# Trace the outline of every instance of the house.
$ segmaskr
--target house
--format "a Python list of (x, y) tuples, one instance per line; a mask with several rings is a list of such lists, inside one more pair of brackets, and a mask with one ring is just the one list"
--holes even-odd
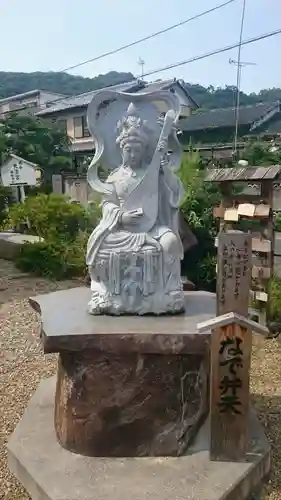
[(37, 90), (34, 90), (19, 94), (6, 98), (0, 100), (0, 118), (4, 118), (8, 114), (14, 111), (19, 112), (22, 114), (33, 114), (44, 108), (53, 104), (56, 100), (61, 99), (65, 96), (64, 95), (48, 91), (35, 89)]
[[(219, 144), (232, 142), (235, 134), (236, 112), (234, 107), (230, 108), (207, 110), (200, 110), (181, 121), (182, 142), (187, 145), (190, 141), (195, 144)], [(262, 134), (275, 135), (281, 134), (281, 102), (277, 101), (272, 103), (260, 103), (240, 107), (239, 112), (239, 138), (248, 135), (258, 135)]]
[[(88, 105), (97, 91), (90, 92), (65, 99), (59, 101), (52, 106), (38, 112), (36, 116), (58, 123), (67, 133), (72, 140), (72, 151), (77, 155), (91, 154), (94, 149), (94, 142), (87, 127), (86, 116)], [(142, 80), (135, 80), (130, 82), (109, 87), (111, 90), (115, 90), (132, 93), (144, 91), (151, 92), (158, 90), (168, 90), (176, 94), (180, 100), (181, 108), (181, 118), (187, 118), (193, 110), (199, 107), (189, 94), (187, 85), (183, 80), (171, 79), (164, 81), (157, 81), (152, 83), (148, 83)]]

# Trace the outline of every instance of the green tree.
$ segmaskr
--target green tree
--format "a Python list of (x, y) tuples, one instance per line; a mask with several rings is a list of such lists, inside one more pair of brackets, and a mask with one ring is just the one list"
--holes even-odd
[(271, 143), (259, 140), (254, 141), (249, 143), (249, 145), (242, 154), (243, 158), (247, 160), (251, 166), (266, 166), (280, 164), (281, 160), (281, 149), (277, 148)]
[(204, 166), (198, 152), (191, 149), (188, 153), (184, 155), (178, 174), (184, 186), (185, 194), (181, 204), (181, 210), (185, 219), (198, 240), (198, 245), (187, 253), (183, 262), (183, 273), (199, 287), (211, 291), (215, 291), (216, 275), (215, 267), (216, 261), (216, 252), (214, 244), (214, 239), (217, 232), (216, 222), (212, 216), (213, 206), (217, 204), (219, 200), (219, 193), (217, 187), (212, 184), (204, 182)]
[(92, 78), (84, 77), (63, 72), (34, 72), (30, 73), (16, 72), (0, 72), (0, 98), (5, 98), (17, 94), (22, 93), (36, 89), (43, 89), (47, 91), (69, 95), (79, 94), (109, 86), (127, 82), (135, 79), (131, 73), (111, 71), (105, 74), (96, 76)]
[(66, 134), (55, 125), (49, 125), (38, 118), (29, 116), (21, 116), (13, 113), (0, 123), (0, 152), (2, 163), (8, 153), (13, 153), (23, 158), (36, 164), (42, 169), (43, 175), (43, 182), (49, 185), (53, 173), (58, 173), (64, 170), (70, 170), (72, 168), (72, 158), (70, 150), (70, 140)]

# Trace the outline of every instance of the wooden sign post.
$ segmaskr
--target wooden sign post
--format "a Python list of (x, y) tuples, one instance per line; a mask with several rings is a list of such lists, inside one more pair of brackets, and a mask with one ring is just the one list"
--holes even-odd
[(258, 332), (264, 335), (268, 334), (267, 328), (242, 316), (232, 312), (197, 325), (199, 333), (212, 329), (211, 354), (210, 395), (210, 459), (221, 461), (243, 461), (246, 456), (248, 437), (249, 390), (249, 383), (252, 340), (252, 331)]
[(231, 231), (227, 233), (221, 232), (218, 238), (218, 261), (217, 284), (217, 316), (229, 312), (235, 312), (246, 317), (248, 316), (249, 298), (249, 294), (251, 279), (251, 270), (252, 250), (251, 246), (252, 239), (250, 234)]
[(212, 329), (211, 346), (210, 403), (210, 460), (240, 461), (245, 459), (248, 439), (249, 385), (250, 368), (252, 341), (252, 331), (267, 334), (268, 330), (264, 327), (247, 319), (248, 315), (249, 296), (251, 275), (251, 235), (238, 232), (231, 232), (219, 234), (218, 255), (217, 297), (217, 317), (212, 320), (197, 325), (199, 332)]

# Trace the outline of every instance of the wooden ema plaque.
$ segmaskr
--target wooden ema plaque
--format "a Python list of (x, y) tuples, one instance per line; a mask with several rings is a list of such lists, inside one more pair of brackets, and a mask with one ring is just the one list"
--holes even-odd
[(221, 232), (218, 238), (218, 268), (217, 281), (217, 315), (221, 315), (230, 312), (236, 312), (246, 317), (248, 316), (249, 293), (251, 278), (251, 259), (252, 255), (251, 242), (251, 235), (246, 233), (232, 232), (225, 233)]

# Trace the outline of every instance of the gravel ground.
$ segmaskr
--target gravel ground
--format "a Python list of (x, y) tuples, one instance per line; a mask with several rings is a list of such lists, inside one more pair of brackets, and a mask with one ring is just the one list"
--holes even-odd
[[(47, 280), (33, 278), (21, 275), (15, 270), (11, 264), (0, 260), (0, 305), (0, 358), (0, 498), (7, 500), (26, 500), (30, 498), (22, 487), (10, 473), (7, 466), (6, 447), (6, 441), (20, 419), (29, 400), (41, 378), (52, 375), (56, 368), (56, 355), (43, 356), (39, 341), (39, 318), (31, 309), (27, 301), (27, 297), (35, 293), (44, 293), (60, 288), (67, 288), (71, 286), (79, 286), (79, 281), (54, 283)], [(281, 372), (280, 368), (281, 352), (281, 344), (274, 340), (262, 340), (254, 338), (251, 388), (253, 403), (257, 410), (272, 446), (273, 462), (273, 468), (270, 481), (264, 493), (263, 500), (281, 500), (281, 427), (280, 423), (281, 407)]]

